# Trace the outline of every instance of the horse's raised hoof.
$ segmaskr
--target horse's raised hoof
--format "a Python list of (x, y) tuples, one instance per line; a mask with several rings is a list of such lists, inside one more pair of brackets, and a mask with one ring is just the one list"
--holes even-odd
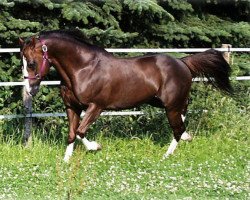
[(94, 141), (90, 142), (89, 143), (86, 147), (86, 150), (89, 151), (97, 151), (102, 149), (101, 145)]
[(182, 140), (191, 142), (193, 138), (191, 135), (186, 132), (184, 132), (181, 137)]
[(101, 150), (102, 148), (102, 146), (101, 145), (97, 143), (97, 150)]

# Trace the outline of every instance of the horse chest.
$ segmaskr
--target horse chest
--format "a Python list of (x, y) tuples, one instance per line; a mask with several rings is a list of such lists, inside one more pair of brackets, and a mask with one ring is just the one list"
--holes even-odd
[(61, 86), (61, 96), (63, 100), (65, 105), (69, 107), (73, 107), (80, 108), (82, 109), (86, 107), (87, 105), (84, 104), (77, 99), (79, 98), (77, 98), (72, 90), (65, 86)]

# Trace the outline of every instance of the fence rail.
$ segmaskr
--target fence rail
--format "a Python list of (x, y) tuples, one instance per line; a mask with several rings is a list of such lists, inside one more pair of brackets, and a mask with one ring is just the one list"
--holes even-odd
[[(105, 50), (109, 51), (107, 52), (118, 53), (160, 53), (191, 53), (202, 52), (211, 49), (211, 48), (169, 48), (165, 49), (167, 48), (139, 48), (135, 49), (123, 48), (106, 48)], [(227, 48), (213, 48), (216, 50), (224, 52), (250, 52), (250, 48), (233, 48), (229, 47)], [(16, 53), (20, 52), (20, 48), (0, 48), (0, 53)]]
[[(61, 113), (55, 112), (57, 113), (35, 113), (23, 115), (24, 114), (12, 115), (0, 115), (0, 120), (2, 119), (6, 119), (23, 118), (33, 118), (50, 117), (65, 117), (67, 116), (66, 113)], [(113, 112), (106, 111), (108, 112), (103, 112), (102, 111), (101, 116), (120, 116), (137, 115), (142, 115), (145, 113), (141, 111), (111, 111)], [(85, 112), (83, 112), (82, 111), (81, 116), (84, 116)]]
[[(0, 82), (0, 86), (23, 86), (26, 84), (23, 82)], [(60, 85), (61, 81), (42, 81), (40, 85)], [(236, 80), (241, 81), (250, 80), (250, 76), (240, 76), (238, 77), (233, 78), (230, 80)], [(205, 78), (194, 78), (193, 81), (196, 82), (203, 81), (207, 81), (207, 79)]]

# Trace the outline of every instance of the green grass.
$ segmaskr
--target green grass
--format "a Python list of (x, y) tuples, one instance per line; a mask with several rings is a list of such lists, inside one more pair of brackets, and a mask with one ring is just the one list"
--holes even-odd
[(62, 160), (65, 149), (65, 145), (51, 142), (44, 142), (33, 136), (33, 143), (30, 147), (26, 148), (20, 144), (6, 143), (1, 143), (0, 148), (1, 165), (0, 176), (0, 199), (245, 199), (249, 198), (249, 145), (247, 141), (225, 136), (220, 132), (210, 136), (196, 136), (191, 143), (181, 142), (173, 156), (163, 161), (162, 156), (166, 151), (168, 144), (162, 146), (153, 142), (151, 138), (108, 138), (101, 136), (96, 139), (102, 144), (103, 149), (96, 153), (87, 153), (82, 144), (77, 145), (72, 158), (69, 164), (65, 164)]

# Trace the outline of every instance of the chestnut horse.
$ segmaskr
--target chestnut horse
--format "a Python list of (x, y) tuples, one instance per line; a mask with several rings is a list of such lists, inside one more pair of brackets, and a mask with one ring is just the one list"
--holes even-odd
[[(231, 88), (229, 80), (230, 68), (220, 52), (213, 49), (179, 59), (163, 54), (158, 54), (127, 58), (119, 58), (101, 48), (88, 43), (80, 32), (76, 31), (48, 31), (24, 40), (19, 39), (22, 46), (21, 55), (23, 62), (23, 69), (27, 92), (33, 96), (38, 92), (41, 81), (49, 71), (51, 65), (53, 65), (61, 77), (61, 95), (65, 105), (69, 123), (68, 145), (65, 154), (64, 160), (68, 161), (73, 152), (74, 144), (76, 138), (81, 139), (88, 150), (97, 150), (101, 148), (98, 143), (89, 141), (85, 138), (86, 132), (91, 124), (99, 117), (103, 110), (119, 110), (136, 107), (141, 104), (146, 103), (153, 106), (165, 108), (167, 117), (174, 134), (174, 138), (164, 156), (166, 157), (173, 153), (180, 139), (187, 140), (192, 140), (191, 136), (185, 131), (184, 118), (187, 107), (188, 97), (193, 77), (197, 76), (206, 77), (209, 83), (226, 92), (230, 92)], [(84, 116), (80, 123), (80, 115), (83, 109), (86, 111)]]

